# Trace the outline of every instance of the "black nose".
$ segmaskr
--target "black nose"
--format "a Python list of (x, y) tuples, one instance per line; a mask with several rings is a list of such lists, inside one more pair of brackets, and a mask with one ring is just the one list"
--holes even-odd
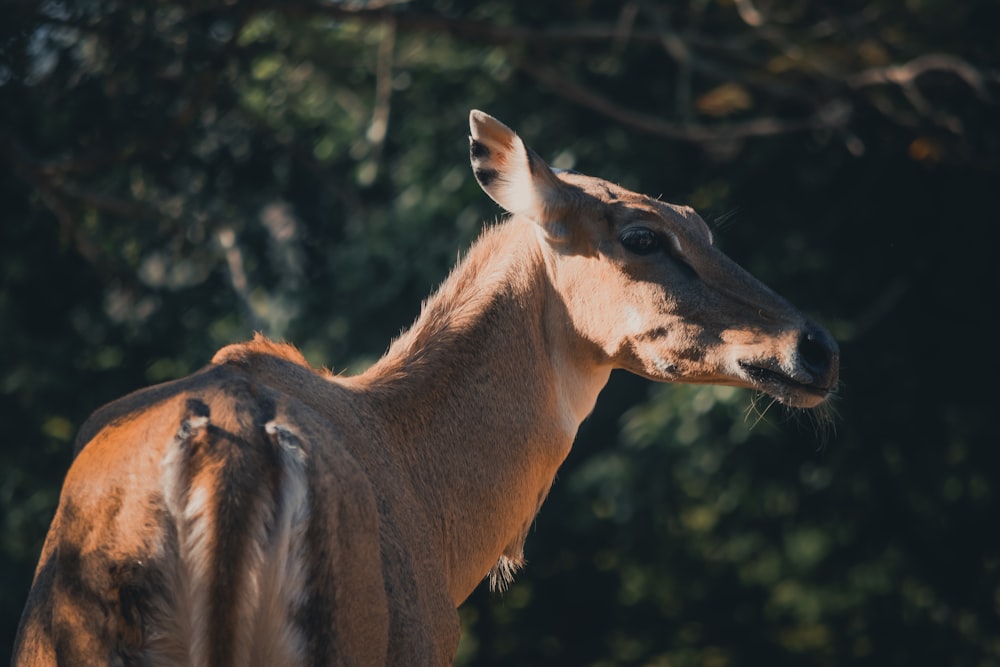
[(814, 384), (831, 389), (837, 380), (839, 365), (839, 347), (831, 335), (824, 329), (815, 324), (809, 323), (801, 335), (798, 344), (798, 353), (801, 364), (814, 378)]

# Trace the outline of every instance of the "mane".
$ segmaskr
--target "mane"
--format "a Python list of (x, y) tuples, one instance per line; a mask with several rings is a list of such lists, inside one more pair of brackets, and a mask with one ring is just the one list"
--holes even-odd
[[(525, 298), (526, 294), (537, 293), (530, 284), (539, 278), (536, 267), (542, 265), (537, 253), (537, 238), (533, 222), (515, 217), (487, 227), (439, 287), (424, 303), (414, 324), (393, 342), (385, 356), (370, 369), (374, 379), (387, 387), (397, 378), (441, 367), (431, 361), (438, 352), (445, 351), (454, 359), (464, 358), (474, 364), (482, 355), (479, 345), (469, 347), (468, 340), (480, 341), (491, 333), (497, 317), (497, 308), (514, 306), (522, 311), (532, 307)], [(505, 590), (524, 563), (523, 548), (528, 533), (527, 526), (505, 549), (487, 575), (492, 590)]]
[(386, 354), (372, 367), (378, 376), (393, 370), (401, 371), (418, 366), (428, 353), (434, 349), (443, 347), (447, 348), (482, 322), (484, 316), (502, 295), (513, 296), (528, 291), (523, 287), (531, 278), (529, 255), (533, 255), (536, 241), (532, 224), (514, 217), (486, 228), (434, 293), (423, 302), (420, 313), (413, 324), (392, 342)]

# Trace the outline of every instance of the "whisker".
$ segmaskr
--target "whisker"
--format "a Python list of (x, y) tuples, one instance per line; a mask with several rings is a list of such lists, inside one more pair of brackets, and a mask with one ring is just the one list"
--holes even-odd
[(716, 216), (712, 220), (712, 227), (717, 230), (722, 230), (729, 226), (736, 221), (740, 212), (739, 208), (733, 208)]
[(777, 398), (771, 398), (763, 410), (758, 409), (759, 400), (767, 396), (762, 392), (758, 392), (752, 399), (745, 416), (745, 420), (749, 420), (751, 412), (756, 412), (756, 418), (748, 429), (753, 430), (760, 422), (764, 420), (767, 413), (777, 402)]
[(800, 411), (806, 413), (805, 416), (811, 426), (818, 443), (818, 450), (823, 450), (832, 438), (836, 436), (836, 426), (839, 416), (836, 406), (833, 400), (837, 397), (834, 395), (823, 404), (809, 411)]

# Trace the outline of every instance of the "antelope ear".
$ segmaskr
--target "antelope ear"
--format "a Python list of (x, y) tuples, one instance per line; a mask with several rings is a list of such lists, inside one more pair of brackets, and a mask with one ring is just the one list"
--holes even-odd
[(470, 159), (474, 174), (482, 189), (498, 204), (512, 214), (524, 214), (539, 223), (544, 223), (557, 213), (563, 198), (563, 185), (544, 161), (526, 146), (521, 138), (504, 124), (482, 111), (472, 110), (470, 114)]

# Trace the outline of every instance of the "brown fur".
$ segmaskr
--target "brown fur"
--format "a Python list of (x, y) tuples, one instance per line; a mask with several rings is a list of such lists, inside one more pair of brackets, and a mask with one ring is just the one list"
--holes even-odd
[[(456, 608), (491, 570), (497, 583), (516, 570), (529, 527), (611, 369), (618, 366), (657, 380), (724, 383), (761, 388), (793, 406), (820, 403), (836, 382), (837, 348), (820, 329), (714, 249), (706, 226), (694, 213), (582, 175), (554, 173), (505, 126), (478, 111), (471, 116), (473, 167), (486, 192), (515, 216), (486, 232), (424, 308), (418, 320), (369, 371), (352, 378), (313, 369), (295, 348), (260, 337), (219, 350), (209, 366), (186, 378), (131, 394), (98, 410), (80, 430), (77, 457), (67, 476), (20, 627), (14, 660), (17, 665), (138, 663), (154, 665), (441, 665), (452, 661), (459, 634)], [(619, 235), (636, 224), (656, 231), (672, 249), (641, 257), (624, 247)]]

